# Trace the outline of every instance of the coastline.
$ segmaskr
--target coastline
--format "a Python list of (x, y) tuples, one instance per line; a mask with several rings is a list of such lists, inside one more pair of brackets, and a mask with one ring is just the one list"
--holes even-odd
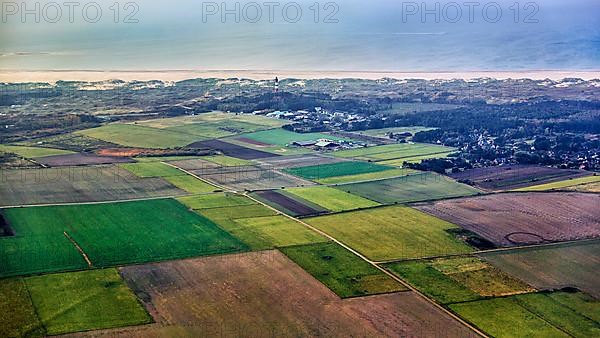
[(178, 81), (199, 78), (245, 78), (255, 80), (268, 80), (273, 79), (277, 76), (281, 79), (289, 78), (300, 79), (323, 79), (327, 78), (336, 79), (351, 78), (373, 80), (385, 78), (391, 78), (400, 80), (407, 79), (442, 80), (462, 79), (467, 80), (481, 78), (492, 78), (501, 80), (505, 79), (560, 80), (567, 78), (580, 78), (584, 80), (600, 79), (600, 70), (590, 71), (544, 70), (512, 71), (447, 71), (425, 72), (367, 71), (319, 71), (255, 70), (121, 70), (40, 70), (36, 71), (18, 70), (0, 70), (0, 82), (9, 83), (40, 82), (53, 83), (60, 80), (69, 81), (81, 81), (90, 82), (116, 79), (126, 81), (148, 81), (152, 80), (171, 81)]

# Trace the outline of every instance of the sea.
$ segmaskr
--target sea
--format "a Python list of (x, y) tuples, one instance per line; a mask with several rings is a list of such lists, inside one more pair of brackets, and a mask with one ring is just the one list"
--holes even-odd
[(140, 0), (134, 1), (96, 0), (75, 2), (47, 1), (2, 1), (2, 19), (0, 23), (0, 70), (271, 70), (304, 71), (467, 71), (600, 70), (600, 0), (478, 1), (440, 1), (344, 0), (248, 1)]

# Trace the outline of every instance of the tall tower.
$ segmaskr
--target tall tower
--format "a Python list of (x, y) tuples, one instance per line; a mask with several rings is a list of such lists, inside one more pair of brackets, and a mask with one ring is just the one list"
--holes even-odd
[(279, 92), (279, 80), (277, 76), (275, 79), (275, 91), (276, 93)]

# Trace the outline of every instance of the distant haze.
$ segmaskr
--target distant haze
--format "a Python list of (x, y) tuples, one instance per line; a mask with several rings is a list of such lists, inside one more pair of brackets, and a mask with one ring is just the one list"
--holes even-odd
[[(149, 0), (137, 1), (139, 12), (135, 17), (140, 23), (122, 23), (127, 12), (121, 8), (118, 25), (113, 22), (114, 14), (109, 8), (115, 1), (100, 0), (103, 16), (97, 23), (85, 23), (80, 7), (75, 9), (74, 23), (69, 23), (64, 8), (62, 21), (50, 23), (42, 17), (39, 24), (31, 14), (22, 24), (20, 14), (8, 15), (4, 10), (0, 28), (0, 70), (271, 70), (294, 71), (432, 71), (575, 70), (600, 70), (600, 0), (557, 1), (553, 0), (538, 1), (539, 12), (528, 19), (535, 7), (524, 8), (527, 1), (520, 1), (518, 17), (511, 7), (515, 1), (496, 1), (504, 12), (498, 22), (489, 22), (495, 15), (493, 7), (489, 9), (488, 18), (483, 18), (482, 7), (493, 1), (481, 1), (474, 13), (474, 23), (469, 22), (467, 6), (462, 8), (462, 17), (454, 22), (456, 14), (449, 6), (437, 23), (433, 14), (421, 21), (421, 12), (403, 18), (403, 2), (396, 0), (338, 0), (339, 12), (335, 17), (340, 23), (323, 23), (324, 17), (334, 9), (320, 9), (319, 24), (314, 23), (314, 12), (309, 8), (314, 1), (297, 1), (303, 9), (302, 19), (297, 23), (286, 23), (278, 6), (275, 11), (275, 23), (268, 22), (267, 12), (258, 23), (243, 22), (237, 23), (231, 14), (223, 24), (218, 14), (206, 17), (208, 22), (203, 22), (202, 2), (190, 0), (161, 1)], [(440, 10), (450, 1), (440, 1)], [(436, 3), (429, 1), (428, 8), (433, 9)], [(6, 9), (8, 1), (2, 1), (2, 8)], [(234, 1), (227, 1), (231, 9)], [(538, 23), (524, 23), (533, 19)]]

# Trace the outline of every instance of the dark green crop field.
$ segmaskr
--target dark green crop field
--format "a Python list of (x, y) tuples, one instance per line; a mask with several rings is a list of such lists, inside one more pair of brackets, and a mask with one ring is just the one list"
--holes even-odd
[(286, 169), (285, 171), (291, 174), (305, 179), (316, 180), (326, 178), (371, 173), (380, 172), (392, 169), (392, 167), (366, 162), (353, 162), (350, 161), (346, 162), (341, 162), (329, 164), (310, 166)]
[(404, 286), (349, 251), (334, 243), (330, 242), (289, 247), (279, 249), (286, 255), (342, 298), (348, 297), (361, 296), (407, 290)]
[(17, 236), (1, 238), (0, 253), (0, 260), (9, 263), (0, 265), (0, 276), (5, 276), (86, 268), (87, 264), (75, 247), (76, 242), (87, 255), (95, 268), (120, 264), (148, 262), (241, 251), (246, 249), (245, 245), (221, 229), (211, 221), (189, 210), (183, 205), (173, 199), (162, 199), (137, 202), (114, 203), (6, 209), (4, 214)]

